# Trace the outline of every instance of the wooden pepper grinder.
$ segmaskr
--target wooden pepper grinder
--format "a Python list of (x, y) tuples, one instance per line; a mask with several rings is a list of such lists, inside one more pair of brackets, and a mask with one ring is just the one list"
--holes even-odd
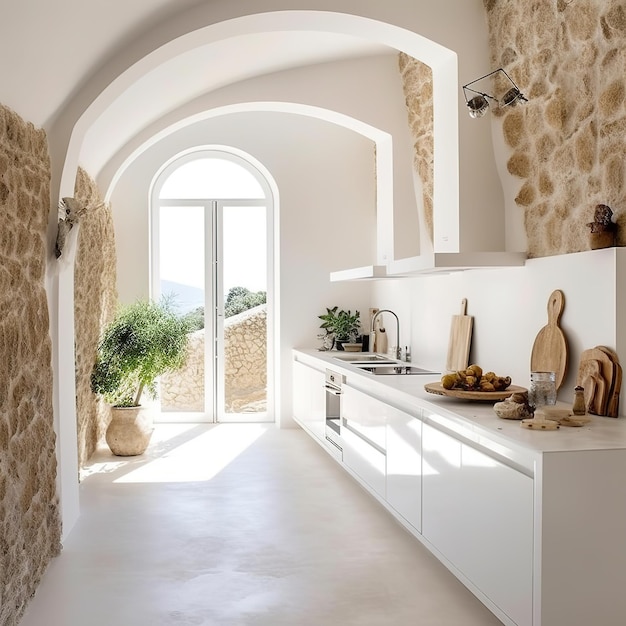
[(574, 399), (572, 409), (573, 415), (585, 415), (586, 411), (584, 395), (584, 388), (581, 386), (576, 386), (574, 392)]

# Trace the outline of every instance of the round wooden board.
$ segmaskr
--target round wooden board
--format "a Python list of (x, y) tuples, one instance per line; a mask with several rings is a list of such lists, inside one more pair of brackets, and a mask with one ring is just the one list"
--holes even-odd
[(506, 390), (489, 392), (473, 391), (468, 391), (457, 389), (445, 389), (440, 382), (438, 383), (428, 383), (424, 385), (425, 390), (430, 393), (443, 396), (466, 400), (477, 401), (490, 401), (494, 402), (503, 400), (515, 393), (522, 393), (527, 391), (527, 389), (516, 385), (509, 385)]
[(560, 318), (564, 308), (564, 296), (562, 291), (556, 289), (550, 296), (547, 307), (548, 313), (548, 324), (539, 330), (532, 347), (530, 365), (530, 371), (554, 371), (556, 375), (556, 386), (557, 390), (561, 387), (566, 375), (568, 367), (568, 345), (564, 334), (559, 325)]

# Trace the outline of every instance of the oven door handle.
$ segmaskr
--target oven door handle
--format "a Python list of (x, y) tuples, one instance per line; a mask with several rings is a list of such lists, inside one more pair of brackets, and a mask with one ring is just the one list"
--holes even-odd
[(324, 386), (324, 387), (327, 393), (337, 396), (341, 395), (342, 393), (341, 389), (339, 389), (335, 387), (327, 385)]

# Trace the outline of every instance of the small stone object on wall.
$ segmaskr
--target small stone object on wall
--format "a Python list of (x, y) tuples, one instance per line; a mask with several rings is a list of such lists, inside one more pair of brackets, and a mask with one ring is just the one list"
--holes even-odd
[(80, 202), (78, 199), (70, 197), (63, 197), (59, 203), (58, 208), (58, 215), (57, 232), (55, 248), (55, 255), (58, 259), (62, 254), (66, 244), (69, 234), (72, 229), (79, 221), (84, 214), (104, 207), (104, 202), (100, 203), (96, 206), (90, 206)]

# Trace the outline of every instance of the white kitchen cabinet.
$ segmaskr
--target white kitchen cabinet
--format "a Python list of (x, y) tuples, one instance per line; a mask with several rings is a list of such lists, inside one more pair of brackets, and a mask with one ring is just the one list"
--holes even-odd
[(387, 414), (386, 456), (386, 499), (389, 505), (407, 521), (416, 531), (421, 532), (421, 504), (422, 466), (421, 453), (422, 421), (416, 417), (394, 408), (389, 407)]
[(320, 440), (324, 441), (325, 425), (325, 372), (319, 371), (300, 362), (294, 360), (292, 373), (293, 385), (293, 415), (295, 420)]
[[(508, 626), (555, 626), (622, 625), (626, 614), (626, 596), (623, 592), (623, 576), (626, 569), (626, 544), (622, 533), (626, 524), (626, 420), (592, 416), (586, 428), (541, 432), (520, 428), (518, 422), (498, 419), (490, 403), (452, 402), (427, 393), (418, 377), (373, 377), (350, 366), (338, 366), (332, 354), (312, 351), (294, 351), (294, 357), (321, 370), (330, 365), (345, 376), (352, 430), (344, 429), (348, 463), (342, 465), (375, 495), (397, 518), (407, 520), (406, 527)], [(412, 472), (421, 453), (421, 512), (417, 496), (420, 478)], [(401, 478), (410, 475), (413, 486)]]
[(422, 534), (425, 539), (513, 623), (522, 626), (532, 626), (533, 566), (533, 480), (521, 472), (424, 423), (422, 433)]
[(341, 437), (343, 444), (343, 462), (349, 469), (362, 479), (365, 484), (380, 496), (385, 497), (386, 485), (386, 415), (389, 407), (382, 402), (345, 384), (342, 389), (342, 414)]

